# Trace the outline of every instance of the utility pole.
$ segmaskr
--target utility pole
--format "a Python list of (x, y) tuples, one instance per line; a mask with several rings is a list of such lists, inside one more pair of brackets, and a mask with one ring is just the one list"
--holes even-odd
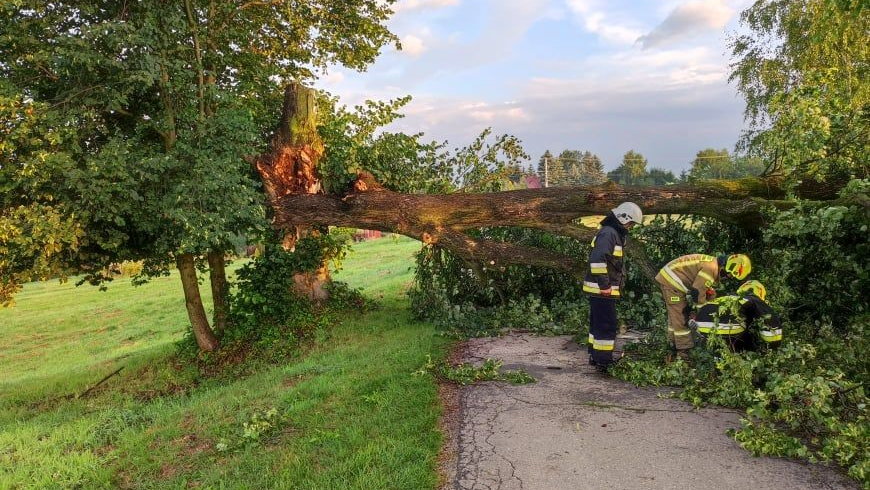
[(544, 188), (549, 187), (549, 170), (548, 172), (549, 164), (549, 157), (544, 156)]

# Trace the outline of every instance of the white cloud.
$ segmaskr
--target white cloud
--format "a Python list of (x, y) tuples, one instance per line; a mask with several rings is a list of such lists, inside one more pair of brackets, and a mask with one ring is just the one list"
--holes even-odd
[(427, 49), (422, 39), (412, 34), (401, 37), (402, 51), (412, 57), (417, 57), (424, 53)]
[(522, 107), (518, 107), (516, 102), (495, 105), (482, 102), (477, 102), (464, 105), (467, 107), (473, 107), (474, 110), (467, 111), (468, 116), (475, 121), (488, 123), (489, 124), (497, 120), (501, 125), (506, 122), (527, 120), (530, 117)]
[[(477, 0), (484, 4), (481, 8), (487, 13), (479, 30), (447, 33), (430, 30), (424, 26), (403, 25), (403, 30), (415, 34), (401, 37), (404, 51), (412, 55), (413, 62), (408, 63), (407, 59), (384, 57), (378, 69), (388, 70), (394, 67), (400, 72), (391, 82), (410, 87), (436, 76), (451, 74), (498, 63), (511, 55), (517, 45), (521, 43), (532, 26), (551, 12), (548, 8), (552, 0)], [(384, 82), (382, 76), (370, 78), (370, 86), (375, 87)], [(408, 38), (418, 38), (421, 50), (414, 51), (416, 40), (410, 39), (412, 44), (406, 45)], [(461, 36), (473, 32), (473, 38)]]
[(604, 40), (612, 43), (629, 45), (635, 42), (642, 33), (642, 31), (625, 20), (614, 11), (609, 11), (596, 0), (567, 0), (568, 7), (582, 22), (583, 27), (588, 31), (597, 35)]
[(732, 17), (735, 12), (722, 0), (705, 0), (688, 2), (674, 8), (665, 19), (649, 33), (637, 38), (638, 42), (646, 49), (662, 46), (690, 38), (700, 34), (715, 32), (720, 32)]
[(428, 9), (439, 9), (458, 5), (461, 0), (402, 0), (393, 6), (393, 10), (397, 13)]

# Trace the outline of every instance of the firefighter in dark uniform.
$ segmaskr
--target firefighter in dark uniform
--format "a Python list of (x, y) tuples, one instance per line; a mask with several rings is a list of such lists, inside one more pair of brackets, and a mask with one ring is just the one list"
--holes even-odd
[(700, 308), (694, 321), (694, 326), (702, 339), (714, 334), (721, 337), (732, 351), (738, 352), (747, 350), (756, 351), (765, 348), (777, 348), (782, 341), (782, 328), (780, 316), (766, 303), (766, 288), (758, 281), (752, 280), (744, 283), (737, 289), (737, 295), (718, 298)]
[(624, 249), (629, 229), (636, 224), (642, 223), (642, 211), (636, 203), (625, 202), (613, 209), (601, 222), (601, 227), (591, 244), (591, 250), (582, 289), (589, 296), (590, 306), (590, 328), (588, 338), (589, 363), (604, 371), (614, 362), (613, 353), (618, 328), (615, 302), (624, 294), (622, 288), (625, 280), (624, 267)]

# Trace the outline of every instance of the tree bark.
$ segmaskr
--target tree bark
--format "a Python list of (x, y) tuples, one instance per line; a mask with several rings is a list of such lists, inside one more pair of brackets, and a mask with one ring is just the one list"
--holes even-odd
[(764, 226), (762, 207), (769, 204), (782, 209), (792, 207), (794, 203), (777, 199), (782, 195), (757, 180), (747, 179), (742, 181), (707, 182), (700, 186), (628, 187), (609, 185), (586, 187), (530, 189), (482, 194), (414, 195), (383, 191), (354, 193), (344, 196), (287, 194), (274, 202), (274, 227), (289, 229), (302, 225), (355, 227), (403, 234), (430, 244), (438, 244), (469, 260), (497, 265), (525, 264), (567, 270), (581, 270), (574, 261), (560, 254), (514, 244), (474, 240), (465, 233), (471, 229), (498, 226), (514, 226), (538, 229), (587, 241), (595, 231), (575, 223), (582, 216), (604, 214), (623, 201), (637, 202), (647, 214), (690, 214), (716, 217), (725, 222), (747, 227)]
[(229, 287), (226, 275), (224, 254), (219, 251), (210, 251), (207, 255), (209, 265), (210, 279), (213, 301), (213, 319), (212, 323), (215, 331), (220, 332), (226, 328), (229, 310)]
[(176, 264), (180, 274), (183, 287), (188, 315), (192, 325), (193, 333), (199, 347), (202, 351), (210, 352), (216, 350), (220, 345), (209, 324), (200, 295), (194, 260), (194, 256), (190, 254), (179, 254), (176, 258)]
[[(322, 184), (317, 168), (324, 151), (323, 143), (317, 130), (316, 107), (316, 91), (294, 82), (286, 87), (282, 117), (272, 139), (269, 151), (256, 159), (253, 164), (263, 177), (265, 190), (274, 210), (276, 201), (287, 195), (318, 195), (322, 193)], [(325, 262), (315, 271), (304, 272), (294, 275), (294, 289), (296, 293), (315, 301), (328, 299), (328, 292), (324, 286), (331, 280), (328, 266)], [(299, 222), (293, 226), (283, 227), (285, 234), (282, 244), (285, 250), (294, 250), (298, 240), (311, 234), (314, 223)]]

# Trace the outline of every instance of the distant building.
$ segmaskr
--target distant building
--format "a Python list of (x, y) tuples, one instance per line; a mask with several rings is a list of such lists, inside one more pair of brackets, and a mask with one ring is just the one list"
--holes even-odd
[(382, 232), (378, 230), (367, 230), (359, 229), (354, 233), (353, 238), (354, 241), (357, 242), (363, 241), (380, 238), (382, 237)]

